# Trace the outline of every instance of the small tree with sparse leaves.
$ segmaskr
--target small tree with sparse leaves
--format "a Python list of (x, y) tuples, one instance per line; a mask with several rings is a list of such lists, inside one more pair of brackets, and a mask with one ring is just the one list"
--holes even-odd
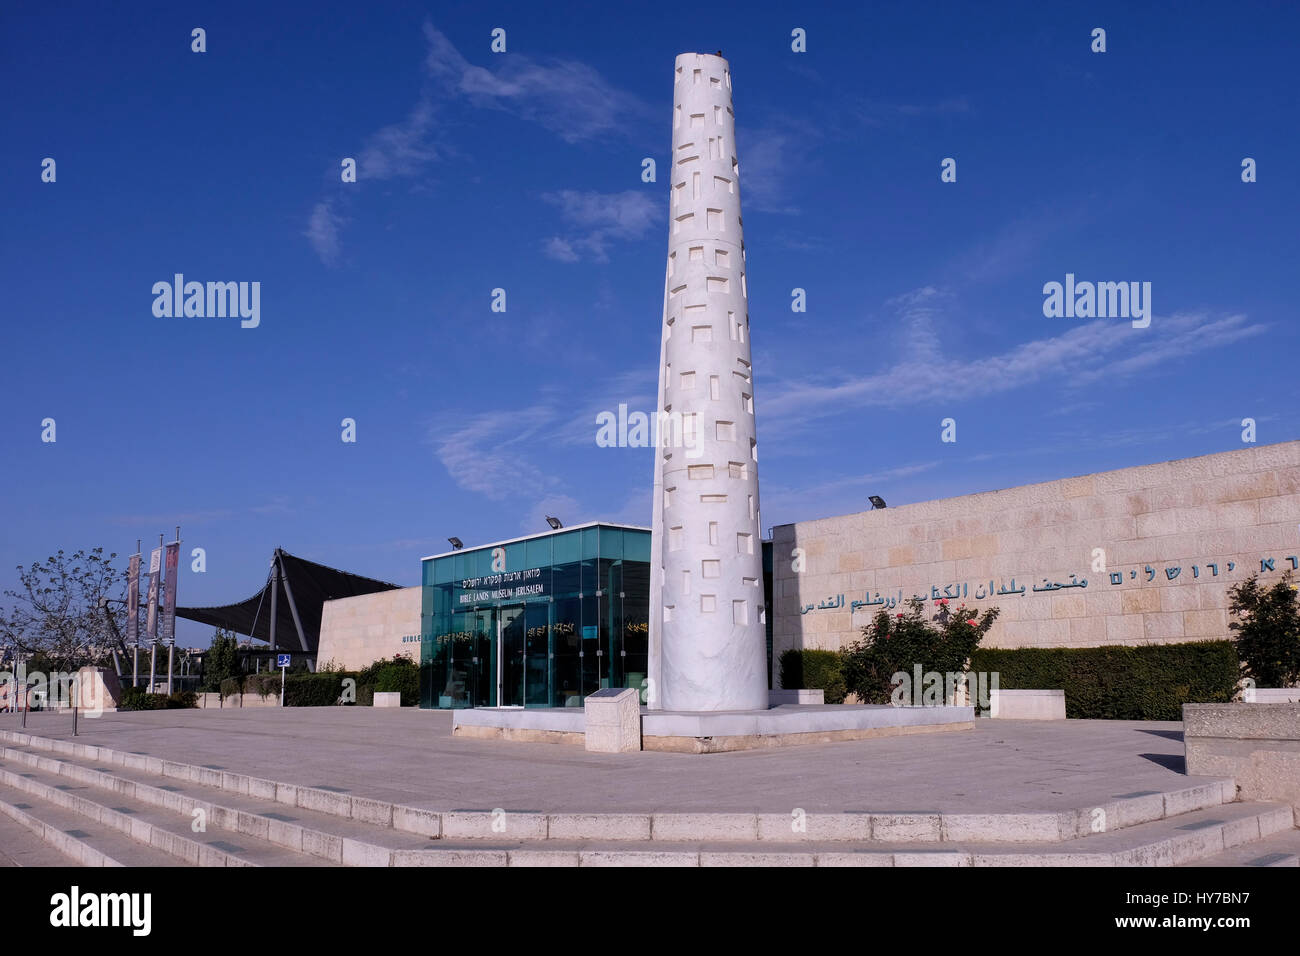
[(63, 550), (27, 568), (18, 567), (20, 588), (3, 592), (12, 601), (8, 608), (0, 609), (0, 639), (19, 648), (24, 654), (38, 656), (49, 669), (68, 670), (99, 661), (116, 641), (105, 612), (112, 615), (119, 632), (124, 627), (125, 611), (121, 603), (109, 603), (105, 609), (100, 607), (101, 597), (121, 601), (125, 596), (126, 570), (112, 565), (117, 553), (104, 556), (102, 547), (89, 550), (79, 550), (69, 557)]
[(1230, 589), (1230, 611), (1236, 619), (1229, 623), (1243, 668), (1243, 673), (1261, 687), (1289, 687), (1300, 684), (1300, 605), (1291, 572), (1287, 572), (1269, 588), (1260, 583), (1257, 574)]

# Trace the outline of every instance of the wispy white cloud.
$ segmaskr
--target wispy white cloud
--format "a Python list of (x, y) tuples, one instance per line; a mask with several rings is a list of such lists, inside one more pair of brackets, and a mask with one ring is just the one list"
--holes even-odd
[(338, 263), (341, 252), (339, 229), (343, 220), (334, 210), (331, 200), (324, 200), (315, 205), (304, 234), (323, 263), (331, 266)]
[(538, 124), (574, 144), (608, 133), (639, 138), (641, 129), (654, 122), (654, 113), (644, 100), (612, 84), (593, 68), (579, 61), (559, 58), (538, 59), (516, 52), (490, 58), (491, 68), (472, 65), (440, 30), (427, 21), (423, 27), (429, 49), (425, 63), (428, 73), (447, 90), (466, 99), (471, 105), (502, 110)]
[(543, 429), (549, 428), (556, 418), (555, 410), (543, 404), (527, 408), (484, 412), (473, 416), (451, 429), (437, 428), (429, 434), (437, 456), (455, 482), (461, 487), (498, 501), (522, 495), (532, 495), (553, 488), (557, 479), (530, 462), (524, 451)]
[(810, 162), (806, 148), (809, 136), (821, 138), (816, 131), (800, 131), (782, 128), (762, 128), (746, 134), (738, 134), (739, 178), (744, 208), (756, 211), (794, 215), (802, 212), (792, 193), (791, 184), (798, 180), (792, 172), (790, 161), (792, 139), (799, 142), (799, 155), (805, 164)]
[(827, 380), (827, 376), (778, 383), (762, 402), (765, 429), (780, 431), (802, 426), (807, 421), (857, 408), (906, 406), (958, 401), (1005, 392), (1048, 380), (1067, 386), (1085, 386), (1120, 380), (1187, 356), (1216, 350), (1262, 333), (1267, 326), (1250, 322), (1241, 313), (1217, 318), (1199, 312), (1154, 317), (1149, 329), (1133, 329), (1128, 323), (1106, 318), (1071, 327), (1060, 334), (1025, 342), (1003, 352), (981, 357), (942, 357), (933, 346), (934, 296), (920, 291), (891, 300), (901, 319), (901, 333), (911, 346), (902, 359), (882, 371)]
[(425, 94), (404, 121), (384, 127), (370, 136), (358, 159), (359, 180), (382, 180), (397, 177), (410, 177), (419, 174), (427, 164), (441, 158), (445, 150), (429, 138), (434, 127), (435, 109), (433, 102)]
[(597, 262), (607, 262), (610, 242), (617, 240), (634, 240), (642, 238), (663, 219), (662, 205), (645, 192), (631, 190), (614, 193), (565, 190), (542, 195), (543, 200), (559, 208), (563, 220), (574, 228), (574, 234), (565, 237), (555, 236), (546, 241), (544, 248), (547, 255), (562, 262), (574, 262), (585, 256)]
[[(475, 108), (499, 110), (539, 125), (572, 144), (611, 134), (639, 142), (654, 127), (655, 113), (645, 101), (611, 83), (596, 70), (580, 61), (560, 58), (538, 59), (520, 53), (491, 57), (489, 68), (472, 64), (441, 31), (426, 21), (423, 28), (428, 50), (423, 64), (424, 86), (405, 120), (382, 127), (368, 137), (358, 155), (358, 188), (367, 182), (419, 177), (434, 163), (445, 159), (456, 150), (438, 135), (437, 121), (440, 110), (457, 101)], [(632, 227), (627, 221), (592, 226), (581, 237), (548, 239), (545, 253), (561, 261), (575, 261), (584, 256), (602, 260), (607, 239), (624, 237), (617, 230)], [(341, 218), (331, 198), (315, 204), (305, 234), (323, 263), (335, 265), (341, 257)], [(621, 211), (635, 216), (637, 210), (624, 200)], [(355, 201), (355, 188), (341, 202)]]

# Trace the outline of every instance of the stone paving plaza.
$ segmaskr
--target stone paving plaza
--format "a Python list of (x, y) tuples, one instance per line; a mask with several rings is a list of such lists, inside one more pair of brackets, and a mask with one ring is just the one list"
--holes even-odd
[[(591, 754), (576, 746), (452, 738), (450, 712), (359, 708), (251, 709), (124, 712), (80, 720), (78, 742), (97, 745), (418, 807), (564, 812), (675, 811), (788, 813), (796, 806), (811, 812), (849, 811), (998, 813), (1064, 810), (1098, 804), (1124, 794), (1188, 787), (1214, 778), (1185, 776), (1180, 722), (979, 720), (974, 730), (705, 755), (644, 752), (618, 755)], [(43, 737), (72, 738), (71, 715), (31, 713), (26, 731)], [(0, 715), (0, 730), (19, 730), (18, 715)]]

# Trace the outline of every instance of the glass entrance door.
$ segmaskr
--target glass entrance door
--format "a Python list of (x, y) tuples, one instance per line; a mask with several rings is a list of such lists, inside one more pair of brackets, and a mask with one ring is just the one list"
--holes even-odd
[(498, 629), (497, 674), (497, 706), (523, 706), (525, 702), (524, 680), (526, 671), (526, 634), (524, 610), (522, 606), (500, 608), (497, 613)]

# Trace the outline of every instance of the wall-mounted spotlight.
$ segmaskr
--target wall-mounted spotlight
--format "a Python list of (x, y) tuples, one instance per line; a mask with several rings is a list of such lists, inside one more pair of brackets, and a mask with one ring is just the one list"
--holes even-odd
[(458, 550), (463, 548), (463, 542), (457, 537), (449, 537), (448, 540), (454, 550)]
[(886, 508), (886, 502), (879, 496), (873, 495), (868, 497), (873, 510)]
[(563, 527), (562, 522), (557, 518), (550, 516), (546, 516), (546, 520), (552, 530), (558, 530)]

